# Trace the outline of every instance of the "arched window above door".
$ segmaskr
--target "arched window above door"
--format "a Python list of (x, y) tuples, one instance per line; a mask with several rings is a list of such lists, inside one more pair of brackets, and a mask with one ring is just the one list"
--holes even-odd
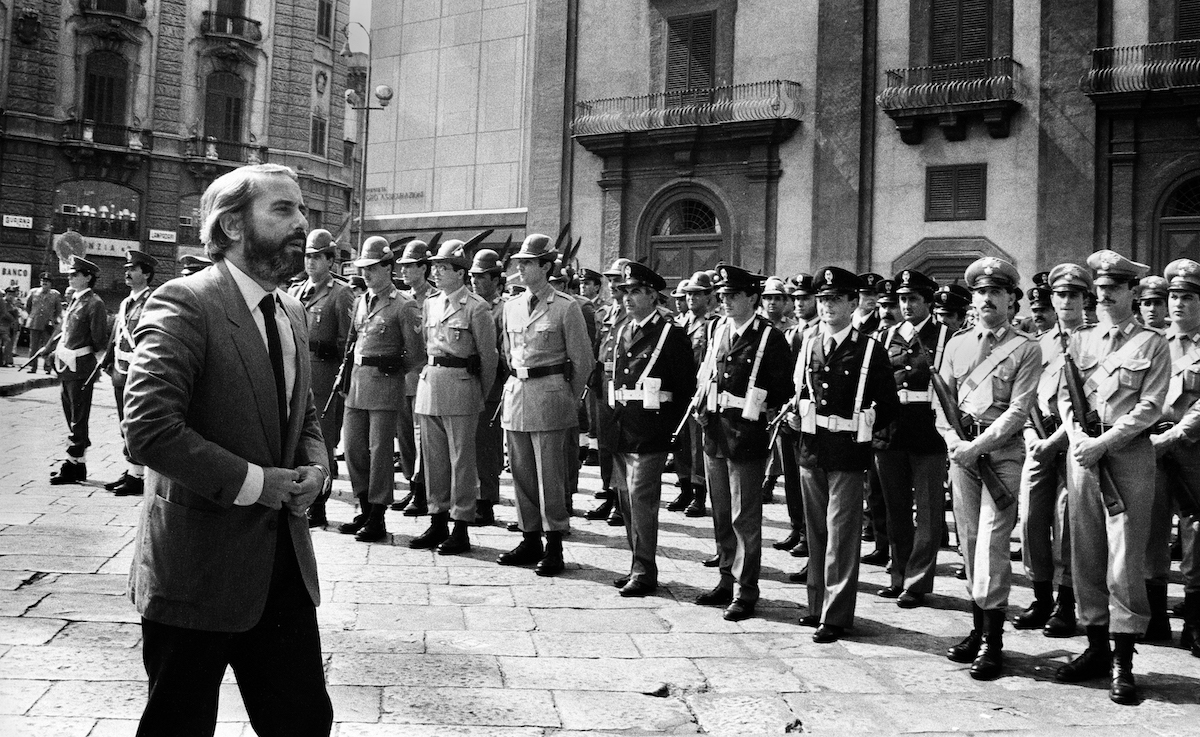
[(709, 192), (692, 187), (666, 193), (646, 209), (642, 226), (649, 252), (648, 264), (657, 266), (657, 270), (671, 285), (698, 270), (710, 268), (719, 261), (729, 259), (728, 224), (721, 208)]
[(703, 202), (693, 199), (681, 199), (672, 203), (660, 217), (653, 230), (651, 237), (708, 234), (720, 236), (721, 232), (721, 224), (714, 210)]
[(1200, 216), (1200, 178), (1193, 178), (1179, 186), (1169, 197), (1164, 206), (1163, 217), (1191, 217)]

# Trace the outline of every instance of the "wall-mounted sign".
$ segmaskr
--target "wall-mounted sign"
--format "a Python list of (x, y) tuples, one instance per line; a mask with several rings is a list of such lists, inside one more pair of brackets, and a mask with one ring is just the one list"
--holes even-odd
[(83, 241), (86, 247), (85, 255), (106, 256), (121, 258), (126, 256), (129, 250), (138, 250), (140, 243), (136, 240), (132, 240), (84, 236)]
[(9, 215), (7, 214), (3, 216), (3, 226), (12, 228), (29, 229), (33, 229), (33, 217), (16, 215)]
[(175, 243), (177, 238), (176, 231), (165, 230), (149, 229), (149, 240), (158, 242)]
[(0, 262), (0, 293), (9, 287), (15, 285), (20, 289), (20, 298), (22, 302), (29, 292), (31, 287), (31, 279), (32, 267), (26, 264), (7, 262)]

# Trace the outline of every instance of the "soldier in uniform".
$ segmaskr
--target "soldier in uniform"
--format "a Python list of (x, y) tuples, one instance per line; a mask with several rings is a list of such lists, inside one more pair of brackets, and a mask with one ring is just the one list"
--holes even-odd
[[(793, 367), (798, 359), (806, 337), (818, 328), (820, 324), (815, 293), (813, 289), (813, 275), (801, 273), (791, 277), (795, 324), (784, 333), (791, 353), (790, 359)], [(785, 501), (787, 505), (790, 531), (786, 537), (772, 544), (772, 548), (789, 551), (790, 556), (801, 558), (808, 557), (809, 551), (804, 513), (804, 501), (799, 477), (796, 484), (789, 485), (785, 482)], [(789, 425), (780, 429), (785, 439), (782, 446), (790, 449), (794, 457), (796, 437)], [(807, 583), (807, 566), (800, 573), (790, 575), (798, 583)], [(797, 478), (799, 473), (797, 465)]]
[[(702, 366), (708, 345), (708, 338), (713, 324), (718, 318), (712, 311), (713, 282), (711, 277), (706, 271), (696, 271), (687, 281), (683, 289), (688, 308), (679, 323), (690, 343), (692, 365), (698, 369)], [(667, 505), (668, 511), (681, 511), (688, 517), (704, 517), (706, 507), (706, 487), (702, 427), (690, 415), (680, 435), (680, 448), (687, 448), (676, 452), (688, 454), (689, 458), (686, 464), (691, 476), (685, 479), (681, 472), (679, 479), (680, 489), (679, 496)]]
[(951, 333), (949, 327), (933, 320), (930, 311), (937, 283), (917, 270), (905, 270), (893, 280), (904, 321), (885, 332), (880, 341), (889, 359), (899, 403), (893, 422), (877, 425), (874, 461), (886, 505), (892, 562), (889, 585), (877, 593), (884, 598), (894, 598), (901, 608), (917, 608), (932, 591), (938, 552), (944, 525), (944, 489), (947, 459), (945, 442), (935, 427), (931, 373), (939, 371)]
[[(1170, 352), (1171, 370), (1162, 420), (1154, 426), (1152, 439), (1157, 459), (1156, 483), (1146, 550), (1146, 587), (1151, 616), (1144, 640), (1170, 642), (1172, 637), (1167, 606), (1167, 586), (1170, 570), (1170, 542), (1174, 502), (1178, 498), (1183, 520), (1181, 537), (1191, 541), (1180, 567), (1184, 577), (1185, 595), (1183, 640), (1191, 640), (1182, 645), (1200, 658), (1200, 650), (1195, 641), (1195, 620), (1189, 622), (1188, 603), (1194, 608), (1198, 585), (1193, 527), (1189, 516), (1198, 513), (1195, 498), (1185, 492), (1187, 487), (1200, 496), (1200, 460), (1196, 440), (1200, 435), (1200, 344), (1200, 263), (1189, 259), (1178, 259), (1167, 266), (1165, 273), (1171, 322), (1165, 333)], [(1150, 276), (1140, 282), (1145, 286)]]
[(422, 319), (424, 303), (435, 290), (428, 278), (430, 250), (426, 242), (414, 239), (406, 243), (400, 256), (396, 260), (403, 282), (408, 286), (418, 311), (411, 313), (412, 323), (405, 326), (404, 343), (406, 354), (405, 400), (399, 404), (396, 433), (400, 454), (400, 468), (409, 482), (410, 493), (392, 505), (393, 510), (402, 510), (405, 516), (415, 517), (428, 514), (427, 497), (420, 451), (421, 447), (413, 409), (420, 374), (426, 363)]
[(1066, 463), (1067, 438), (1057, 394), (1060, 385), (1064, 347), (1072, 333), (1084, 324), (1083, 296), (1093, 288), (1090, 272), (1078, 265), (1065, 262), (1056, 266), (1048, 275), (1048, 287), (1031, 289), (1031, 305), (1041, 304), (1044, 289), (1049, 292), (1055, 324), (1037, 337), (1042, 356), (1043, 369), (1025, 430), (1026, 456), (1022, 471), (1020, 492), (1022, 555), (1023, 564), (1034, 591), (1034, 602), (1012, 620), (1016, 629), (1041, 629), (1047, 637), (1071, 637), (1076, 631), (1075, 599), (1071, 573), (1070, 539), (1067, 517)]
[(956, 333), (965, 327), (967, 309), (971, 302), (971, 295), (969, 291), (957, 284), (941, 286), (935, 294), (933, 311), (934, 319), (940, 323), (948, 326), (952, 334)]
[[(334, 391), (334, 382), (341, 364), (350, 330), (355, 300), (352, 290), (333, 275), (331, 269), (336, 257), (337, 244), (328, 230), (317, 229), (308, 233), (305, 254), (305, 271), (308, 277), (291, 289), (290, 293), (300, 301), (305, 309), (309, 331), (311, 382), (316, 407), (321, 411), (329, 404), (329, 411), (323, 413), (320, 422), (332, 478), (338, 478), (338, 467), (335, 457), (335, 449), (341, 437), (343, 412), (328, 402)], [(307, 511), (310, 528), (327, 525), (326, 504), (330, 491), (327, 487)]]
[[(25, 309), (28, 314), (27, 325), (30, 331), (30, 343), (29, 350), (30, 356), (34, 356), (43, 348), (61, 317), (62, 309), (62, 296), (53, 286), (51, 276), (47, 271), (40, 274), (40, 286), (31, 290), (26, 300)], [(43, 361), (45, 373), (50, 374), (52, 359), (48, 356), (44, 356)], [(29, 373), (37, 373), (37, 358), (30, 361)]]
[(344, 534), (355, 534), (358, 541), (377, 542), (386, 538), (385, 514), (393, 498), (394, 468), (392, 450), (400, 409), (406, 401), (405, 376), (409, 365), (408, 342), (413, 322), (420, 320), (420, 309), (413, 299), (396, 288), (392, 281), (394, 255), (384, 238), (375, 235), (364, 242), (358, 259), (353, 263), (365, 280), (369, 291), (357, 300), (349, 340), (354, 343), (353, 362), (343, 421), (345, 456), (353, 491), (360, 504), (360, 514), (337, 529)]
[(503, 275), (504, 265), (500, 262), (498, 253), (489, 249), (482, 249), (475, 254), (469, 273), (473, 292), (486, 303), (493, 322), (498, 354), (495, 372), (476, 426), (476, 463), (479, 481), (479, 497), (476, 503), (475, 526), (491, 525), (495, 520), (494, 507), (500, 500), (500, 476), (504, 462), (503, 429), (496, 417), (509, 369), (500, 350), (503, 331)]
[[(772, 276), (766, 280), (763, 288), (761, 313), (770, 324), (786, 336), (795, 323), (788, 315), (794, 310), (791, 303), (790, 288), (780, 277)], [(794, 456), (794, 451), (789, 448), (785, 459), (784, 442), (777, 437), (762, 486), (763, 504), (774, 503), (774, 490), (780, 476), (784, 476), (786, 496), (789, 485), (796, 490), (799, 485), (799, 473)]]
[(81, 482), (87, 478), (85, 451), (90, 445), (89, 420), (93, 394), (94, 382), (91, 378), (98, 361), (97, 353), (103, 350), (108, 341), (109, 330), (107, 316), (103, 301), (93, 290), (99, 271), (95, 264), (81, 257), (72, 256), (68, 281), (74, 292), (63, 319), (63, 330), (54, 352), (56, 370), (62, 382), (61, 389), (62, 405), (69, 429), (67, 458), (58, 471), (51, 474), (50, 483), (56, 485)]
[(588, 395), (592, 412), (589, 423), (596, 430), (603, 503), (584, 514), (587, 520), (606, 520), (610, 526), (621, 526), (624, 522), (617, 499), (617, 488), (624, 482), (614, 473), (611, 410), (603, 398), (605, 389), (613, 379), (611, 364), (601, 358), (612, 354), (612, 344), (620, 325), (626, 318), (625, 306), (616, 298), (615, 286), (622, 278), (624, 267), (631, 260), (618, 257), (604, 274), (609, 283), (614, 299), (602, 312), (603, 319), (599, 321), (594, 354), (597, 358), (588, 386)]
[[(425, 342), (428, 361), (419, 381), (414, 410), (419, 423), (431, 522), (427, 530), (408, 544), (416, 549), (436, 548), (440, 555), (454, 555), (470, 551), (468, 527), (476, 522), (479, 480), (476, 462), (476, 429), (497, 372), (496, 326), (487, 301), (466, 287), (467, 270), (473, 265), (460, 239), (447, 240), (430, 260), (438, 291), (426, 301), (424, 312)], [(453, 532), (448, 531), (448, 520), (454, 519)]]
[[(151, 255), (135, 250), (129, 250), (124, 264), (125, 282), (130, 288), (130, 293), (120, 304), (103, 362), (103, 368), (109, 370), (113, 388), (119, 421), (124, 420), (124, 392), (134, 348), (133, 335), (151, 291), (149, 285), (157, 267), (157, 261)], [(105, 485), (105, 489), (111, 491), (117, 496), (142, 495), (144, 491), (144, 467), (133, 460), (124, 441), (124, 428), (122, 423), (123, 452), (127, 463), (127, 468), (118, 479)]]
[(1031, 316), (1030, 320), (1036, 337), (1054, 329), (1056, 325), (1056, 314), (1053, 306), (1051, 292), (1048, 284), (1041, 284), (1030, 289), (1028, 295), (1030, 303)]
[(800, 620), (801, 625), (817, 627), (812, 639), (819, 643), (836, 642), (853, 623), (859, 566), (863, 473), (871, 462), (870, 442), (875, 424), (887, 425), (896, 413), (897, 399), (886, 354), (872, 335), (855, 330), (851, 323), (861, 291), (862, 279), (851, 272), (831, 266), (817, 271), (813, 284), (822, 326), (808, 337), (791, 377), (798, 399), (786, 418), (792, 429), (799, 432), (797, 445), (810, 555), (807, 595), (809, 614)]
[(531, 233), (514, 256), (526, 291), (504, 305), (504, 350), (511, 371), (503, 393), (502, 414), (514, 484), (519, 526), (524, 537), (520, 545), (497, 558), (500, 565), (526, 565), (536, 563), (535, 573), (553, 577), (564, 570), (562, 536), (570, 528), (565, 496), (569, 473), (564, 462), (577, 443), (577, 404), (595, 360), (578, 302), (552, 289), (548, 280), (557, 255), (548, 236)]
[[(956, 404), (968, 439), (960, 439), (940, 405), (936, 409), (938, 428), (946, 442), (951, 464), (950, 472), (955, 519), (964, 560), (967, 588), (972, 600), (973, 628), (966, 638), (946, 653), (953, 662), (971, 663), (970, 676), (981, 681), (997, 678), (1003, 669), (1003, 630), (1011, 583), (1010, 539), (1019, 510), (1014, 495), (1018, 492), (1024, 453), (1021, 431), (1028, 418), (1041, 370), (1041, 352), (1036, 342), (1010, 325), (1007, 319), (1019, 280), (1018, 271), (1009, 263), (993, 256), (975, 260), (966, 270), (965, 277), (979, 321), (973, 329), (956, 334), (947, 345), (940, 372)], [(990, 488), (979, 471), (981, 462), (991, 464), (1002, 488)]]
[(1168, 311), (1167, 307), (1168, 293), (1168, 284), (1166, 279), (1157, 275), (1148, 275), (1140, 280), (1135, 291), (1138, 318), (1143, 325), (1157, 329), (1166, 329), (1168, 322)]
[[(1200, 546), (1196, 545), (1197, 527), (1200, 517), (1196, 498), (1200, 485), (1200, 400), (1200, 263), (1189, 259), (1178, 259), (1167, 266), (1165, 275), (1169, 283), (1169, 306), (1172, 323), (1166, 335), (1168, 341), (1172, 363), (1163, 419), (1152, 438), (1158, 462), (1154, 513), (1147, 557), (1147, 583), (1164, 583), (1171, 562), (1165, 551), (1167, 533), (1160, 532), (1164, 525), (1169, 528), (1171, 517), (1170, 498), (1180, 499), (1183, 554), (1180, 570), (1184, 580), (1183, 624), (1180, 646), (1200, 658)], [(1191, 495), (1184, 493), (1184, 485), (1192, 490)]]
[(718, 267), (719, 281), (718, 291), (726, 316), (714, 324), (694, 403), (696, 419), (703, 428), (706, 478), (712, 509), (720, 579), (716, 587), (696, 598), (697, 605), (724, 605), (723, 618), (733, 622), (753, 617), (759, 596), (758, 581), (761, 567), (762, 483), (770, 453), (767, 414), (780, 408), (793, 393), (788, 350), (784, 336), (756, 312), (765, 277), (724, 263)]
[[(866, 508), (867, 528), (864, 540), (875, 542), (875, 549), (861, 557), (862, 563), (887, 567), (890, 559), (891, 542), (888, 523), (888, 511), (882, 484), (873, 462), (866, 469), (864, 487), (866, 498)], [(880, 277), (875, 283), (875, 314), (877, 321), (874, 331), (866, 334), (882, 342), (888, 329), (902, 321), (894, 281)], [(866, 278), (873, 275), (865, 275), (859, 278)]]
[[(1133, 290), (1148, 268), (1107, 249), (1088, 257), (1097, 296), (1099, 324), (1077, 329), (1068, 346), (1086, 382), (1083, 388), (1090, 409), (1097, 414), (1101, 435), (1091, 438), (1080, 427), (1065, 385), (1059, 394), (1059, 404), (1069, 410), (1068, 494), (1073, 579), (1078, 600), (1079, 618), (1087, 631), (1088, 647), (1083, 654), (1055, 672), (1058, 681), (1075, 682), (1111, 675), (1110, 697), (1115, 703), (1132, 704), (1138, 702), (1132, 664), (1135, 640), (1144, 633), (1151, 617), (1145, 585), (1145, 556), (1154, 496), (1154, 476), (1146, 472), (1154, 466), (1155, 454), (1148, 432), (1162, 415), (1171, 370), (1170, 349), (1160, 332), (1140, 325), (1134, 318)], [(1109, 517), (1102, 494), (1100, 466), (1105, 463), (1126, 510)]]
[(614, 460), (624, 484), (618, 491), (632, 558), (630, 573), (615, 580), (624, 597), (646, 596), (656, 590), (658, 581), (656, 557), (661, 480), (674, 429), (683, 417), (696, 382), (691, 349), (683, 330), (656, 311), (657, 294), (667, 286), (664, 279), (646, 266), (633, 261), (625, 266), (625, 277), (616, 287), (630, 316), (619, 330), (610, 355), (603, 358), (614, 363), (614, 380), (606, 389), (607, 401), (614, 415)]

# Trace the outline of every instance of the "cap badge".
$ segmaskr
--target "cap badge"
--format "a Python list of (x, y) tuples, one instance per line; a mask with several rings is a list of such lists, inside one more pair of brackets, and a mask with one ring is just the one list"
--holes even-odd
[(1110, 269), (1119, 263), (1119, 256), (1110, 252), (1103, 255), (1099, 261), (1102, 268), (1106, 269)]
[(827, 283), (831, 284), (834, 280), (833, 272), (830, 270), (826, 270), (825, 275), (824, 273), (824, 278)]
[(906, 270), (906, 271), (902, 272), (902, 281), (904, 284), (908, 284), (910, 280), (910, 272)]
[(631, 280), (633, 277), (633, 268), (627, 265), (624, 270), (624, 278), (627, 280)]
[(991, 276), (994, 272), (994, 267), (988, 264), (983, 270), (985, 275)]

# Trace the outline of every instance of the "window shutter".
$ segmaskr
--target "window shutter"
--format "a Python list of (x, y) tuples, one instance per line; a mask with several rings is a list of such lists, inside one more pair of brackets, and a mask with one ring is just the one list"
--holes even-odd
[(988, 58), (991, 54), (991, 0), (932, 0), (930, 8), (931, 18), (930, 63), (936, 65)]
[(705, 89), (713, 87), (714, 71), (714, 14), (707, 14), (668, 19), (668, 37), (666, 91), (671, 92), (690, 89)]
[(205, 134), (224, 142), (238, 143), (242, 142), (243, 83), (237, 76), (229, 73), (219, 72), (208, 77), (207, 87), (205, 119)]
[(986, 164), (970, 164), (968, 165), (928, 167), (927, 171), (926, 190), (926, 221), (975, 220), (986, 219)]
[(957, 167), (954, 219), (962, 220), (983, 219), (985, 210), (986, 168), (983, 164)]
[(1200, 0), (1178, 0), (1177, 11), (1176, 40), (1189, 40), (1200, 39)]
[(948, 220), (953, 219), (954, 211), (954, 194), (955, 174), (952, 168), (931, 168), (927, 172), (927, 207), (926, 220)]

